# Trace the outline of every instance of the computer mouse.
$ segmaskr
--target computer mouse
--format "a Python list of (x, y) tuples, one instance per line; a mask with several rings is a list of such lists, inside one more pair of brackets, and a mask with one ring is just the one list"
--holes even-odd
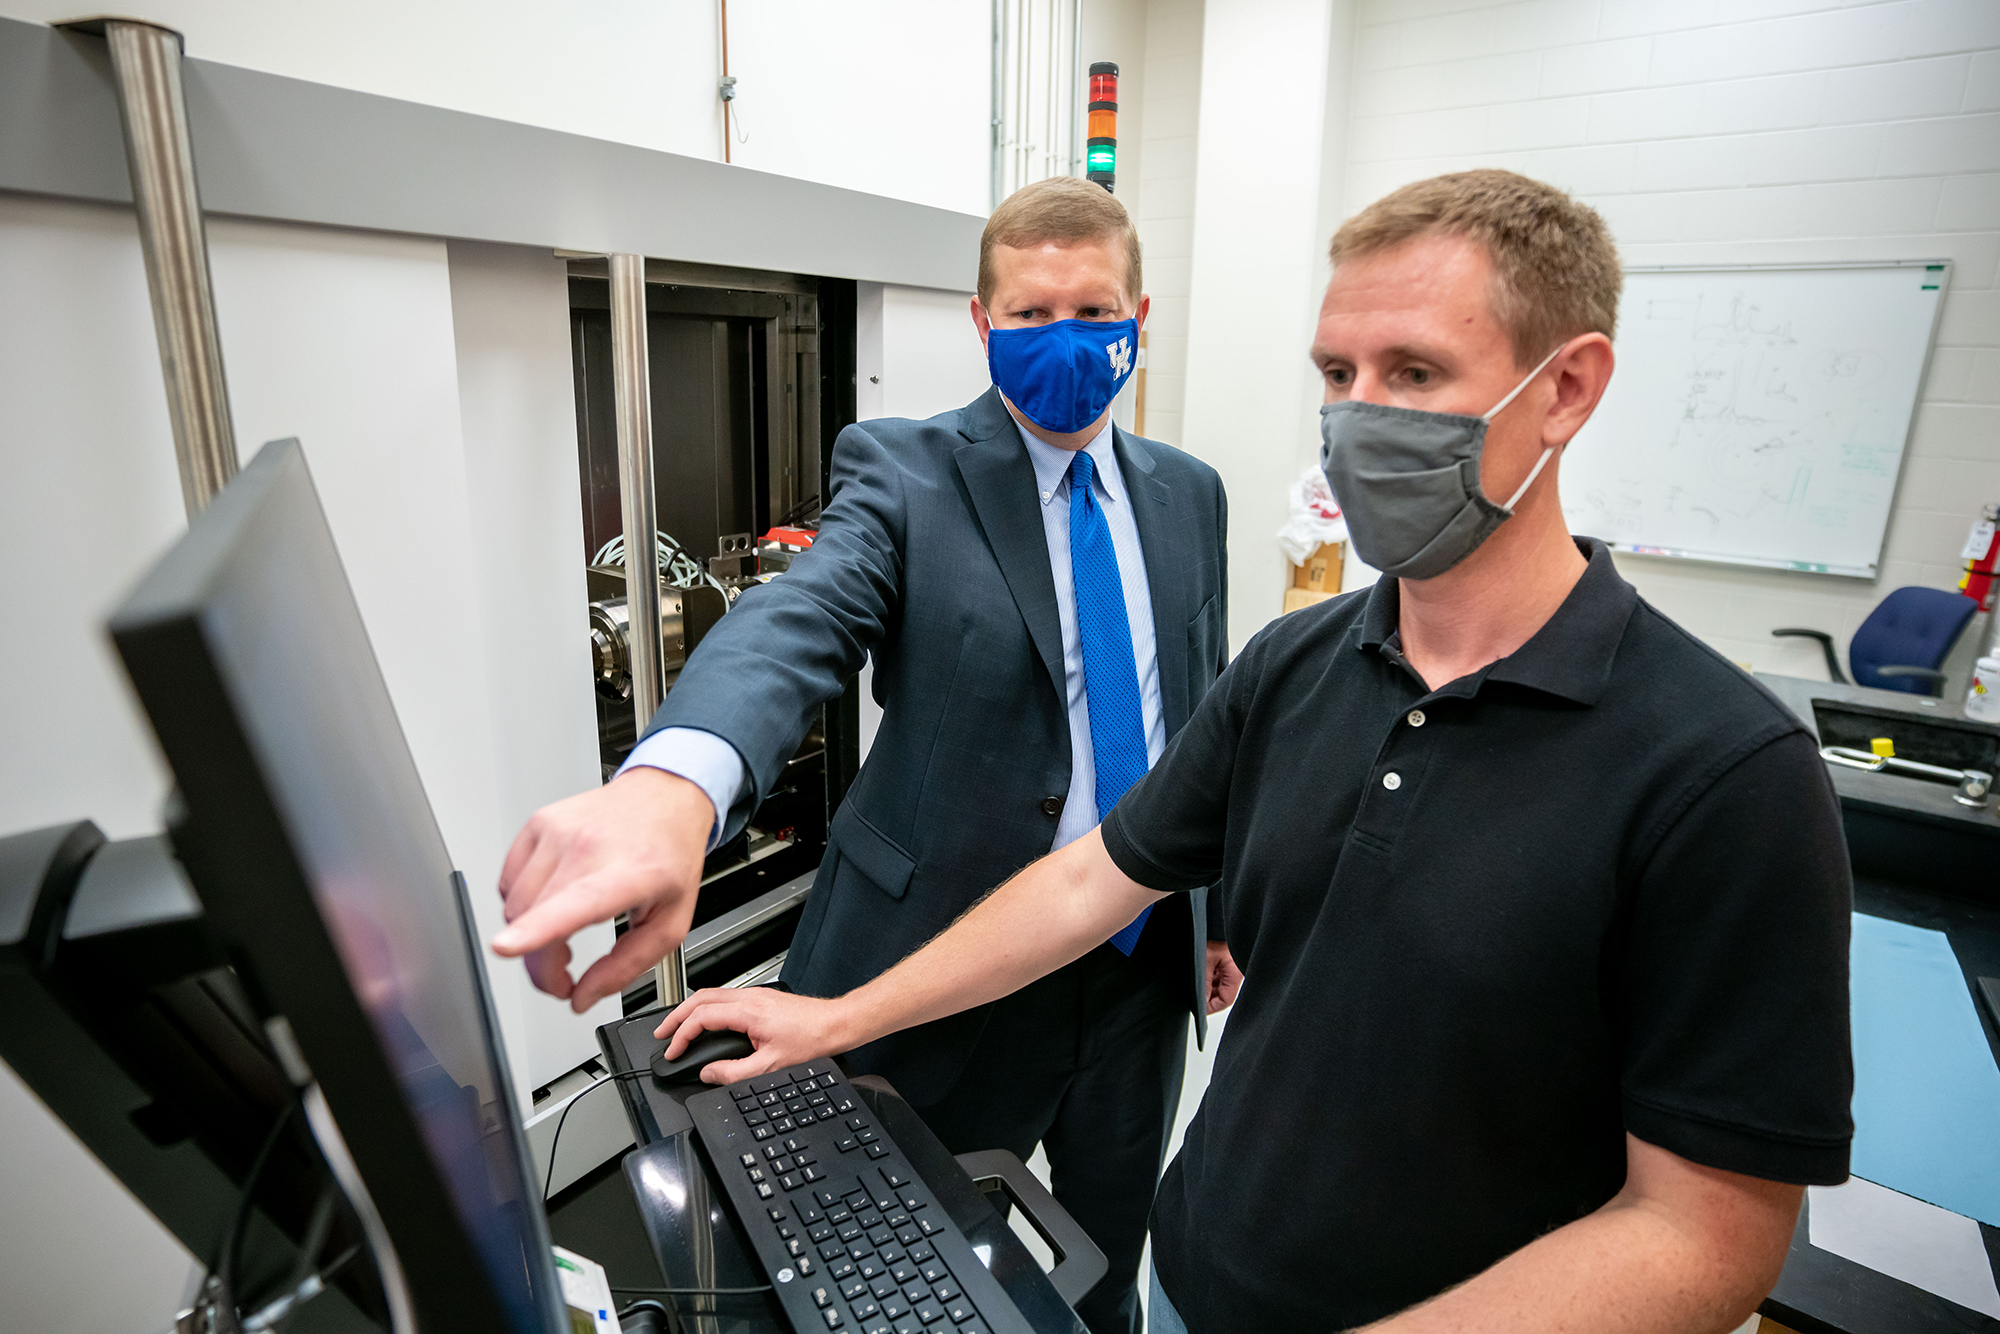
[(731, 1030), (706, 1031), (693, 1039), (686, 1050), (677, 1059), (667, 1060), (664, 1047), (653, 1059), (651, 1067), (653, 1074), (663, 1082), (671, 1084), (700, 1082), (701, 1069), (713, 1062), (738, 1059), (750, 1055), (756, 1048), (745, 1034)]

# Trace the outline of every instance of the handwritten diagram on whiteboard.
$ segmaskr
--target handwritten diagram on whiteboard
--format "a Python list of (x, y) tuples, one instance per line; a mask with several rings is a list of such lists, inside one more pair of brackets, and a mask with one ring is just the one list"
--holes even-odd
[(1941, 262), (1886, 265), (1628, 271), (1616, 346), (1618, 367), (1595, 415), (1564, 453), (1561, 488), (1568, 526), (1627, 551), (1867, 577), (1875, 574), (1948, 268)]

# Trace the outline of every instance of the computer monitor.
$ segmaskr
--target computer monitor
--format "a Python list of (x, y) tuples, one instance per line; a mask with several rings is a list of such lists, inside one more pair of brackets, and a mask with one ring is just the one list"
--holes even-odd
[(176, 778), (190, 825), (203, 851), (195, 886), (252, 999), (266, 1019), (283, 1017), (312, 1071), (396, 1249), (421, 1328), (563, 1334), (567, 1329), (543, 1209), (474, 937), (447, 853), (367, 635), (298, 441), (272, 441), (198, 517), (112, 618), (111, 634)]

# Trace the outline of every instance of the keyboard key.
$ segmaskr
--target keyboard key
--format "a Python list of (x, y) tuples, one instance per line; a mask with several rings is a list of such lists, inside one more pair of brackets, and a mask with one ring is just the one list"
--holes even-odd
[(975, 1317), (977, 1313), (975, 1309), (969, 1301), (961, 1297), (954, 1301), (945, 1301), (945, 1307), (947, 1315), (956, 1322), (962, 1323)]
[(873, 1246), (881, 1246), (895, 1239), (895, 1233), (885, 1226), (877, 1228), (867, 1233), (868, 1239)]
[(912, 1262), (921, 1265), (923, 1262), (933, 1260), (935, 1253), (927, 1243), (920, 1243), (910, 1246), (909, 1257)]
[(805, 1184), (801, 1177), (794, 1173), (786, 1173), (779, 1177), (779, 1184), (786, 1191), (793, 1191)]
[(871, 1256), (865, 1259), (857, 1259), (858, 1271), (863, 1278), (871, 1280), (884, 1274), (887, 1269), (875, 1257)]
[(912, 1314), (896, 1321), (893, 1327), (893, 1334), (924, 1334), (922, 1323)]
[(825, 1175), (816, 1168), (811, 1166), (805, 1166), (801, 1173), (803, 1180), (809, 1183), (816, 1183), (826, 1179)]
[(845, 1256), (845, 1249), (844, 1244), (837, 1241), (828, 1241), (819, 1244), (819, 1253), (821, 1258), (831, 1263)]
[(844, 1124), (849, 1130), (860, 1131), (869, 1128), (869, 1123), (860, 1115), (848, 1116)]
[(827, 1211), (826, 1220), (837, 1226), (853, 1221), (853, 1213), (843, 1204), (838, 1204)]
[(775, 1206), (767, 1209), (767, 1214), (773, 1223), (783, 1223), (787, 1221), (789, 1216), (784, 1209)]
[(838, 1281), (854, 1276), (857, 1272), (856, 1267), (852, 1261), (843, 1259), (832, 1263), (828, 1275)]
[(754, 1183), (766, 1181), (765, 1175), (761, 1168), (751, 1166), (748, 1172), (748, 1179)]
[(933, 1284), (933, 1295), (936, 1299), (949, 1305), (956, 1299), (963, 1295), (954, 1280), (948, 1278)]
[(913, 1307), (932, 1297), (931, 1292), (928, 1285), (918, 1279), (904, 1285), (902, 1291), (907, 1303)]
[(854, 1221), (865, 1231), (872, 1231), (882, 1226), (884, 1220), (881, 1215), (871, 1208), (859, 1213)]
[(899, 1245), (891, 1244), (878, 1247), (877, 1254), (885, 1265), (892, 1265), (906, 1258), (906, 1254)]
[(787, 1116), (776, 1120), (771, 1123), (774, 1129), (780, 1134), (794, 1130), (796, 1126), (792, 1118)]
[(988, 1330), (983, 1321), (975, 1317), (959, 1325), (957, 1334), (988, 1334)]
[[(866, 1257), (872, 1257), (874, 1248), (864, 1239), (858, 1239), (847, 1244), (847, 1255), (858, 1263)], [(867, 1266), (862, 1266), (865, 1274)]]
[(843, 1244), (854, 1241), (863, 1235), (863, 1230), (859, 1224), (851, 1219), (837, 1227), (837, 1235)]
[(817, 1244), (825, 1242), (834, 1236), (834, 1228), (829, 1224), (822, 1222), (812, 1226), (808, 1234), (811, 1241)]
[(881, 1314), (879, 1304), (871, 1299), (864, 1299), (854, 1303), (851, 1309), (853, 1317), (858, 1320), (865, 1320)]
[(784, 1151), (781, 1144), (773, 1142), (765, 1145), (763, 1149), (764, 1158), (773, 1162), (783, 1156)]
[(843, 1317), (837, 1308), (828, 1308), (822, 1312), (828, 1329), (839, 1329), (843, 1324)]
[[(791, 1158), (781, 1155), (772, 1155), (769, 1160), (772, 1171), (781, 1174), (792, 1172), (795, 1166)], [(767, 1146), (767, 1150), (773, 1146)], [(746, 1162), (746, 1166), (751, 1165)]]
[(789, 1073), (781, 1071), (755, 1078), (749, 1082), (751, 1090), (760, 1094), (789, 1086), (794, 1081)]
[(864, 1145), (872, 1144), (877, 1142), (878, 1136), (871, 1130), (864, 1129), (856, 1132), (855, 1137), (858, 1142)]
[(861, 1323), (860, 1334), (893, 1334), (892, 1327), (885, 1316), (877, 1315)]
[(925, 1207), (927, 1202), (913, 1190), (906, 1189), (900, 1193), (899, 1198), (904, 1207), (913, 1212)]
[(881, 1170), (883, 1177), (890, 1187), (899, 1189), (909, 1183), (908, 1178), (904, 1177), (896, 1169), (886, 1168)]
[(851, 1135), (844, 1135), (835, 1140), (835, 1148), (843, 1154), (854, 1150), (860, 1146), (858, 1140)]
[(926, 1282), (934, 1284), (950, 1277), (949, 1270), (941, 1260), (931, 1259), (919, 1264), (919, 1274)]
[(903, 1246), (913, 1246), (921, 1240), (922, 1235), (914, 1225), (908, 1225), (896, 1231), (895, 1237)]
[(831, 1304), (832, 1296), (824, 1286), (813, 1289), (812, 1295), (815, 1305), (823, 1309)]
[(849, 1191), (842, 1201), (851, 1209), (857, 1212), (867, 1209), (871, 1202), (869, 1197), (866, 1193), (859, 1190)]
[(775, 1133), (769, 1125), (760, 1125), (754, 1128), (754, 1138), (761, 1141), (770, 1137)]
[(776, 1194), (769, 1182), (758, 1182), (755, 1188), (760, 1199), (769, 1200)]
[(926, 1299), (919, 1302), (914, 1308), (916, 1314), (927, 1326), (946, 1319), (943, 1307), (933, 1299)]
[(898, 1209), (885, 1215), (884, 1221), (891, 1229), (899, 1229), (907, 1225), (912, 1221), (909, 1214), (901, 1209)]
[(801, 1139), (793, 1137), (783, 1141), (783, 1150), (788, 1153), (797, 1153), (807, 1148), (807, 1142)]
[(795, 1230), (788, 1220), (777, 1225), (777, 1231), (781, 1239), (791, 1239), (795, 1234)]
[(758, 1097), (758, 1105), (766, 1109), (777, 1106), (782, 1106), (784, 1099), (780, 1094), (773, 1092), (767, 1092)]
[(808, 1257), (799, 1257), (797, 1264), (797, 1269), (801, 1275), (809, 1275), (813, 1273), (815, 1267), (813, 1261)]
[(857, 1277), (841, 1283), (840, 1288), (841, 1295), (849, 1301), (853, 1301), (868, 1292), (867, 1283)]
[(832, 1102), (828, 1094), (816, 1092), (810, 1095), (808, 1099), (808, 1105), (815, 1107), (825, 1106), (830, 1108)]
[(754, 1167), (757, 1163), (756, 1155), (750, 1153), (746, 1153), (740, 1156), (740, 1163), (746, 1168)]
[(816, 1156), (810, 1152), (802, 1150), (793, 1155), (794, 1164), (801, 1168), (812, 1165), (818, 1161)]
[(872, 1143), (864, 1145), (864, 1152), (872, 1159), (879, 1159), (887, 1156), (889, 1152), (888, 1146), (878, 1143)]
[(844, 1114), (851, 1113), (856, 1110), (855, 1104), (851, 1098), (844, 1096), (834, 1098), (833, 1106), (836, 1113)]
[(897, 1284), (889, 1275), (885, 1274), (872, 1280), (869, 1285), (870, 1290), (874, 1297), (879, 1300), (900, 1292)]
[(914, 1281), (918, 1276), (916, 1265), (906, 1259), (900, 1262), (892, 1263), (890, 1269), (890, 1276), (900, 1285), (907, 1285)]
[(891, 1320), (898, 1319), (910, 1313), (910, 1308), (902, 1299), (900, 1293), (894, 1293), (881, 1300), (881, 1307), (882, 1315)]
[(809, 1197), (799, 1197), (792, 1202), (801, 1222), (810, 1226), (826, 1221), (825, 1217)]
[(805, 1251), (805, 1242), (795, 1237), (786, 1241), (786, 1247), (789, 1254), (795, 1258), (803, 1255)]
[(873, 1193), (872, 1202), (878, 1210), (886, 1214), (895, 1210), (898, 1200), (889, 1192), (877, 1188)]

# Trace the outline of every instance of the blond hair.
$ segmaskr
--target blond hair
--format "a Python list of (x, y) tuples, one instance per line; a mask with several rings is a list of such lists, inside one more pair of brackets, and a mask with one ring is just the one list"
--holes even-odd
[(1143, 292), (1140, 240), (1125, 207), (1103, 187), (1078, 178), (1058, 176), (1024, 186), (1003, 200), (991, 215), (981, 237), (976, 291), (983, 306), (990, 304), (995, 283), (992, 252), (995, 246), (1025, 249), (1053, 242), (1059, 245), (1115, 240), (1123, 244), (1127, 260), (1125, 280), (1130, 300), (1136, 304)]
[(1615, 246), (1598, 212), (1552, 186), (1503, 169), (1480, 169), (1434, 177), (1404, 186), (1380, 198), (1346, 221), (1331, 239), (1330, 256), (1334, 267), (1428, 235), (1462, 236), (1484, 245), (1493, 263), (1492, 309), (1509, 336), (1518, 366), (1531, 365), (1564, 340), (1588, 332), (1614, 334), (1623, 272)]

